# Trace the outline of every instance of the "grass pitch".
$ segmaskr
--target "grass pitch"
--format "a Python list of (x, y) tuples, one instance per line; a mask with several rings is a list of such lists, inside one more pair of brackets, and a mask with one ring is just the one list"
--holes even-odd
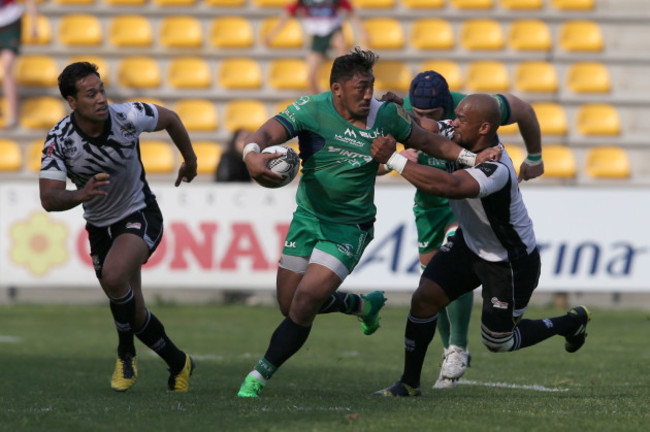
[[(476, 304), (469, 336), (473, 362), (456, 390), (431, 390), (439, 371), (442, 350), (438, 335), (430, 347), (423, 375), (422, 398), (385, 399), (370, 394), (400, 378), (403, 358), (403, 334), (407, 308), (388, 306), (382, 314), (382, 326), (374, 336), (364, 336), (356, 318), (337, 314), (319, 316), (305, 346), (277, 372), (257, 401), (234, 397), (244, 376), (264, 353), (273, 330), (282, 318), (276, 308), (232, 305), (151, 305), (152, 311), (161, 319), (173, 340), (196, 359), (197, 366), (187, 394), (173, 394), (166, 391), (167, 371), (163, 362), (138, 341), (139, 378), (135, 386), (126, 393), (111, 392), (109, 383), (115, 359), (116, 336), (108, 306), (45, 306), (21, 305), (0, 307), (0, 431), (159, 431), (285, 431), (574, 431), (650, 431), (650, 313), (646, 311), (623, 311), (593, 310), (586, 346), (573, 355), (563, 350), (564, 338), (557, 337), (514, 353), (492, 354), (480, 344), (479, 309)], [(554, 309), (531, 308), (525, 316), (533, 319), (565, 313)]]

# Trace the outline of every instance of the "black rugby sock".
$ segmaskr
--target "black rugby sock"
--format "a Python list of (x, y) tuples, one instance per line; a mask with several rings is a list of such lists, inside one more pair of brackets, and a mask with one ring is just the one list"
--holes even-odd
[(419, 318), (413, 317), (409, 312), (405, 333), (405, 352), (404, 369), (401, 381), (412, 387), (419, 387), (422, 368), (428, 347), (434, 336), (436, 328), (438, 315), (428, 318)]
[(354, 314), (358, 311), (361, 300), (359, 295), (337, 291), (322, 305), (318, 313), (323, 314), (335, 312), (341, 312), (345, 314)]
[(136, 305), (133, 291), (130, 288), (128, 292), (125, 296), (116, 299), (109, 296), (110, 304), (110, 308), (118, 334), (118, 355), (123, 356), (135, 356), (134, 335), (134, 330), (136, 310)]
[(186, 358), (185, 353), (176, 347), (169, 337), (167, 336), (163, 324), (147, 309), (147, 318), (143, 327), (135, 335), (147, 346), (159, 355), (168, 365), (172, 373), (176, 374), (184, 367)]
[(311, 330), (311, 326), (305, 327), (299, 325), (295, 323), (287, 316), (276, 329), (271, 338), (269, 346), (264, 357), (271, 364), (278, 368), (287, 360), (301, 348), (307, 339)]

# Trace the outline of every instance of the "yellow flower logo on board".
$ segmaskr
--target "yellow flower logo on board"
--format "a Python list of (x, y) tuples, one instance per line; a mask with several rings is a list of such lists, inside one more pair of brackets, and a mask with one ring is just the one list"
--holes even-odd
[(17, 264), (27, 267), (34, 275), (43, 276), (51, 267), (63, 264), (68, 258), (68, 252), (66, 248), (67, 229), (64, 224), (52, 222), (46, 214), (34, 212), (26, 222), (19, 222), (11, 227), (10, 234), (13, 244), (10, 254), (11, 259)]

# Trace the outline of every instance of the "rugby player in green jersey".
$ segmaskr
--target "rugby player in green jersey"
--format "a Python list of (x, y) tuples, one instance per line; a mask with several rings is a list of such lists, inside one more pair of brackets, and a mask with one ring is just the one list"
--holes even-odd
[(462, 148), (446, 138), (424, 130), (397, 104), (381, 102), (373, 98), (374, 82), (373, 68), (378, 58), (373, 52), (356, 48), (351, 52), (334, 60), (330, 77), (330, 91), (317, 95), (299, 98), (284, 111), (270, 119), (248, 138), (243, 157), (251, 176), (262, 185), (278, 185), (282, 177), (266, 168), (266, 162), (277, 155), (259, 153), (263, 148), (285, 142), (298, 136), (302, 173), (296, 195), (297, 206), (286, 239), (277, 274), (277, 297), (281, 311), (286, 317), (274, 331), (265, 355), (245, 378), (238, 393), (238, 397), (258, 397), (262, 389), (277, 369), (302, 347), (310, 332), (313, 321), (318, 313), (341, 312), (360, 316), (364, 334), (371, 334), (380, 326), (378, 313), (386, 299), (380, 291), (361, 296), (336, 291), (357, 264), (365, 248), (372, 239), (376, 208), (374, 202), (374, 186), (379, 165), (370, 154), (371, 143), (377, 137), (390, 135), (403, 143), (441, 158), (472, 166), (485, 160), (498, 159), (501, 150), (492, 148), (477, 155)]
[[(454, 388), (458, 380), (465, 372), (471, 360), (468, 348), (468, 331), (473, 302), (473, 292), (468, 292), (452, 302), (440, 311), (438, 326), (444, 349), (441, 371), (433, 388)], [(443, 76), (434, 71), (426, 71), (420, 73), (412, 80), (408, 97), (403, 100), (390, 92), (382, 98), (400, 104), (415, 117), (423, 128), (436, 132), (438, 128), (437, 120), (455, 119), (455, 109), (466, 94), (450, 91), (447, 82)], [(446, 198), (439, 197), (416, 190), (413, 209), (417, 226), (420, 263), (422, 271), (444, 243), (455, 231), (458, 224)], [(517, 123), (528, 153), (519, 170), (519, 181), (535, 178), (543, 174), (544, 168), (541, 156), (541, 136), (539, 124), (535, 112), (530, 104), (511, 94), (493, 94), (500, 110), (500, 125)], [(407, 154), (410, 159), (424, 165), (445, 169), (445, 161), (420, 152), (415, 155)]]

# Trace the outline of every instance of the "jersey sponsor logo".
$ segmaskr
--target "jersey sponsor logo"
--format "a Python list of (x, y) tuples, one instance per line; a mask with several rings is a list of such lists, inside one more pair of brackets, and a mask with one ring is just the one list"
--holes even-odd
[(299, 98), (294, 102), (293, 101), (292, 105), (296, 111), (299, 111), (301, 106), (306, 104), (310, 101), (310, 97), (306, 96), (303, 96)]
[[(351, 137), (338, 134), (335, 134), (334, 139), (341, 142), (357, 147), (364, 147), (366, 144)], [(356, 134), (355, 137), (356, 139)]]
[(141, 230), (142, 226), (143, 225), (139, 222), (129, 222), (125, 224), (126, 229), (130, 229)]
[(350, 244), (337, 244), (337, 247), (338, 251), (344, 254), (348, 257), (353, 257), (353, 253), (352, 252), (353, 246)]
[(357, 138), (357, 136), (355, 132), (349, 128), (346, 128), (346, 129), (344, 133), (345, 136), (350, 136), (354, 138)]
[(356, 165), (360, 165), (359, 159), (361, 159), (366, 163), (372, 162), (373, 158), (371, 155), (366, 155), (362, 154), (352, 151), (332, 146), (327, 147), (328, 152), (333, 153), (339, 153), (341, 157), (345, 157), (347, 162)]
[(430, 242), (426, 241), (422, 241), (424, 242), (418, 242), (418, 246), (421, 248), (425, 248), (428, 247), (428, 246)]
[(383, 129), (375, 129), (370, 133), (365, 131), (361, 131), (359, 132), (362, 137), (369, 139), (374, 139), (380, 136), (384, 136), (384, 134)]
[(503, 302), (499, 300), (495, 297), (491, 297), (491, 302), (494, 308), (505, 310), (508, 309), (509, 304), (507, 303), (509, 302)]
[(289, 242), (290, 241), (285, 241), (284, 243), (284, 247), (287, 248), (297, 248), (296, 243), (295, 241)]
[(54, 150), (55, 144), (55, 140), (52, 140), (52, 141), (46, 144), (47, 148), (46, 153), (47, 157), (51, 157)]
[(484, 173), (486, 177), (490, 177), (495, 172), (497, 168), (496, 164), (485, 162), (474, 167)]
[[(66, 137), (63, 142), (62, 149), (62, 151), (66, 157), (72, 157), (77, 153), (78, 149), (74, 144), (74, 140), (69, 137)], [(48, 156), (50, 156), (49, 153)]]
[(135, 127), (131, 122), (123, 124), (120, 128), (120, 131), (122, 135), (126, 138), (132, 138), (136, 136), (136, 129)]

